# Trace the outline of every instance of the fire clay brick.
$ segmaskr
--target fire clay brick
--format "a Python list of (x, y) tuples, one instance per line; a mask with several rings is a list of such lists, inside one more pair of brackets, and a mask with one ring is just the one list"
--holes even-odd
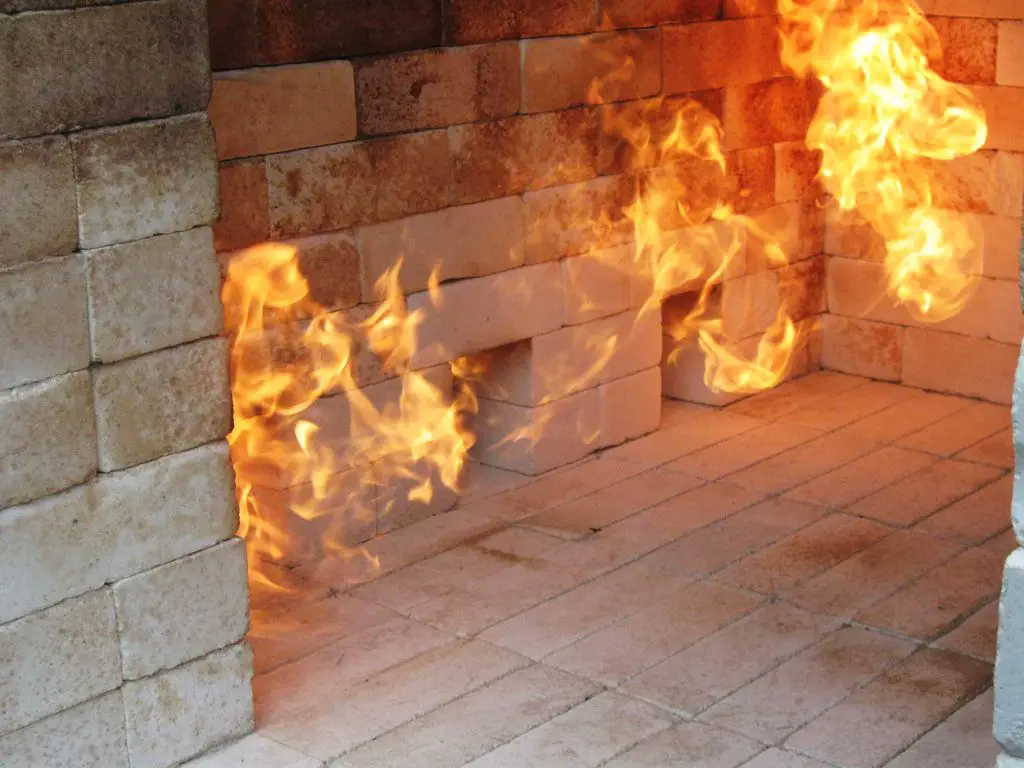
[(67, 254), (76, 249), (78, 240), (74, 178), (70, 145), (65, 137), (50, 137), (38, 140), (0, 144), (0, 269)]
[(709, 21), (717, 19), (721, 5), (721, 0), (602, 0), (601, 4), (602, 26), (615, 28), (644, 27), (669, 23), (691, 23), (701, 21)]
[(996, 82), (998, 25), (995, 21), (972, 18), (935, 17), (928, 19), (938, 35), (943, 54), (942, 59), (935, 63), (935, 69), (945, 79), (956, 82), (974, 84), (992, 84)]
[(1017, 19), (1024, 19), (1024, 11), (1016, 0), (919, 0), (918, 4), (925, 13), (930, 15), (951, 16), (965, 16), (975, 18)]
[(984, 111), (988, 128), (988, 133), (984, 149), (1024, 152), (1024, 134), (1018, 129), (1024, 120), (1024, 89), (1015, 87), (993, 86), (976, 86), (972, 89), (979, 100)]
[(231, 402), (228, 382), (226, 342), (222, 339), (210, 339), (95, 368), (92, 373), (101, 470), (106, 472), (131, 466), (168, 454), (186, 450), (223, 437), (229, 431), (231, 423)]
[(775, 154), (772, 146), (764, 146), (732, 151), (726, 155), (729, 191), (727, 200), (738, 213), (750, 213), (771, 207), (775, 201)]
[(353, 307), (360, 302), (360, 254), (353, 236), (346, 232), (310, 236), (285, 242), (295, 248), (299, 269), (308, 283), (310, 298), (323, 308), (334, 310)]
[(333, 61), (271, 68), (264, 68), (218, 73), (214, 78), (208, 115), (215, 128), (218, 157), (224, 159), (260, 155), (345, 142), (356, 137), (355, 89), (351, 62)]
[(93, 248), (209, 224), (216, 219), (218, 210), (216, 160), (211, 129), (205, 115), (190, 115), (158, 122), (133, 124), (72, 135), (72, 146), (75, 156), (79, 213), (79, 237), (82, 247)]
[[(666, 27), (663, 31), (664, 61), (664, 92), (670, 94), (760, 82), (778, 76), (782, 70), (779, 58), (777, 33), (774, 17), (756, 18), (709, 22)], [(741, 50), (742, 56), (735, 55)]]
[(578, 34), (594, 30), (597, 23), (596, 5), (590, 0), (562, 0), (556, 4), (542, 0), (450, 0), (446, 9), (446, 24), (453, 43), (460, 44), (523, 37)]
[[(1018, 86), (1024, 86), (1024, 53), (1021, 48), (1024, 44), (1024, 23), (1009, 21), (1001, 21), (998, 28), (998, 36), (999, 40), (996, 75), (996, 82), (1001, 85)], [(1024, 18), (1023, 14), (1012, 18)]]
[(0, 393), (0, 507), (22, 503), (69, 487), (85, 480), (96, 471), (96, 438), (88, 373), (77, 372)]
[(931, 330), (907, 328), (903, 369), (903, 382), (910, 386), (979, 398), (998, 403), (1010, 404), (1014, 371), (1017, 364), (1018, 350), (1016, 346)]
[(518, 46), (512, 42), (499, 44), (425, 51), (367, 60), (357, 64), (359, 128), (363, 133), (378, 134), (440, 127), (510, 116), (518, 111), (520, 98), (519, 75), (520, 70)]
[(935, 165), (936, 183), (933, 189), (937, 206), (961, 212), (992, 214), (1009, 217), (1020, 217), (1024, 200), (1024, 156), (1001, 151), (982, 151), (971, 155)]
[(827, 369), (889, 381), (900, 381), (905, 331), (902, 327), (827, 314), (823, 317), (824, 343), (822, 351), (822, 365)]
[(268, 197), (266, 165), (263, 158), (223, 163), (219, 164), (220, 180), (220, 217), (213, 227), (215, 248), (219, 252), (232, 250), (268, 240), (270, 227), (269, 222)]
[(548, 38), (525, 42), (523, 53), (523, 107), (525, 112), (540, 112), (564, 109), (575, 106), (645, 98), (658, 93), (661, 88), (661, 32), (658, 28), (634, 32), (597, 34), (578, 37)]
[(0, 680), (0, 735), (119, 687), (121, 677), (113, 601), (108, 590), (99, 590), (0, 627), (0, 657), (5, 658), (4, 673)]
[(661, 372), (658, 366), (599, 386), (601, 402), (601, 446), (606, 448), (657, 430), (661, 420)]
[(807, 148), (803, 141), (795, 141), (775, 144), (775, 201), (779, 203), (791, 202), (801, 199), (804, 195), (813, 190), (821, 159), (819, 151)]
[(737, 18), (755, 16), (767, 16), (776, 13), (777, 9), (777, 4), (776, 0), (724, 0), (723, 7), (723, 14), (724, 18)]
[(123, 3), (101, 8), (79, 8), (72, 12), (33, 13), (0, 17), (0, 46), (6, 53), (0, 64), (0, 81), (5, 84), (0, 100), (0, 137), (29, 136), (203, 110), (208, 99), (210, 74), (205, 31), (205, 4), (200, 0), (159, 0), (147, 3)]
[(243, 735), (253, 729), (251, 681), (251, 653), (246, 645), (241, 644), (216, 652), (178, 668), (152, 677), (126, 683), (123, 690), (128, 747), (132, 768), (168, 768), (226, 741)]
[(724, 112), (725, 145), (727, 149), (743, 148), (790, 141), (803, 141), (818, 104), (820, 86), (813, 80), (799, 80), (782, 78), (727, 88), (725, 93)]
[(583, 323), (623, 312), (630, 307), (631, 278), (629, 266), (633, 256), (633, 245), (627, 245), (561, 260), (566, 306), (566, 323), (571, 325)]

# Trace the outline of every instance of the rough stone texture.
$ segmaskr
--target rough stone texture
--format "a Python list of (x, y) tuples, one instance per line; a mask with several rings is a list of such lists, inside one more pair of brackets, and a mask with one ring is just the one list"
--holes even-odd
[(69, 253), (76, 248), (78, 240), (74, 175), (70, 146), (66, 137), (48, 137), (43, 139), (0, 144), (0, 269)]
[(814, 79), (802, 80), (780, 78), (726, 89), (724, 107), (725, 148), (732, 149), (762, 146), (779, 142), (798, 141), (802, 144), (816, 109), (821, 87)]
[(0, 137), (23, 137), (202, 110), (209, 95), (210, 76), (207, 49), (205, 3), (200, 0), (158, 0), (145, 3), (126, 3), (102, 8), (0, 17), (0, 49), (6, 51), (0, 65)]
[(938, 35), (943, 55), (941, 60), (934, 63), (935, 69), (941, 76), (950, 81), (973, 84), (992, 84), (996, 83), (997, 61), (998, 23), (990, 20), (943, 17), (934, 17), (929, 20)]
[(718, 18), (722, 5), (721, 0), (601, 0), (602, 24), (618, 27), (642, 27), (667, 23), (691, 23), (701, 21), (710, 21)]
[(666, 27), (663, 34), (664, 56), (664, 92), (670, 94), (685, 93), (691, 91), (761, 82), (782, 74), (775, 21), (771, 16)]
[(0, 389), (17, 386), (88, 367), (89, 357), (88, 313), (85, 275), (80, 258), (70, 257), (0, 273), (0, 339), (4, 340), (0, 347)]
[(173, 670), (145, 679), (127, 682), (123, 687), (128, 747), (132, 768), (168, 768), (205, 751), (218, 744), (245, 734), (253, 728), (252, 695), (250, 685), (252, 660), (249, 648), (243, 643), (214, 653)]
[(341, 309), (351, 307), (359, 303), (360, 295), (360, 253), (354, 237), (349, 233), (344, 232), (312, 236), (286, 241), (288, 245), (295, 247), (300, 270), (308, 282), (311, 298), (326, 309)]
[(71, 138), (76, 164), (79, 213), (79, 236), (82, 247), (93, 248), (191, 228), (212, 223), (218, 215), (217, 173), (213, 134), (205, 115), (188, 115), (163, 121), (134, 124), (76, 134)]
[(889, 381), (900, 381), (902, 370), (905, 329), (891, 325), (828, 314), (823, 319), (824, 341), (822, 351), (822, 365), (827, 369)]
[(557, 4), (539, 0), (452, 0), (446, 6), (447, 27), (454, 43), (462, 44), (512, 38), (572, 34), (577, 34), (594, 30), (598, 23), (596, 5), (588, 0), (563, 0)]
[(128, 467), (171, 453), (183, 451), (223, 437), (231, 428), (231, 403), (228, 379), (226, 342), (222, 339), (209, 339), (93, 369), (93, 385), (99, 446), (100, 469), (105, 472)]
[(0, 627), (0, 657), (5, 660), (0, 672), (0, 735), (119, 687), (121, 683), (120, 656), (118, 651), (113, 600), (107, 590), (99, 590)]
[(1011, 755), (1024, 758), (1024, 652), (1024, 550), (1018, 549), (1007, 559), (1003, 579), (998, 636), (998, 646), (995, 671), (995, 702), (994, 731), (997, 741)]
[[(104, 475), (94, 482), (0, 513), (0, 533), (8, 552), (0, 562), (0, 581), (6, 588), (0, 592), (0, 623), (213, 545), (230, 537), (236, 525), (233, 478), (226, 444), (220, 443), (167, 457), (125, 471)], [(39, 562), (47, 563), (46, 569), (38, 569)]]
[(1024, 85), (1024, 56), (1021, 51), (1021, 46), (1024, 42), (1024, 23), (1010, 21), (1004, 21), (999, 24), (998, 29), (999, 42), (997, 59), (996, 82), (1001, 85), (1018, 86)]
[(220, 218), (213, 228), (215, 248), (219, 252), (240, 248), (268, 240), (270, 231), (267, 176), (265, 159), (261, 158), (224, 163), (220, 163)]
[(937, 331), (907, 328), (903, 361), (903, 382), (912, 386), (980, 398), (997, 403), (1010, 404), (1012, 397), (1012, 380), (1019, 352), (1017, 346)]
[(136, 679), (177, 665), (238, 641), (245, 633), (248, 622), (248, 596), (245, 543), (238, 538), (228, 542), (129, 578), (113, 586), (121, 648), (123, 673), (126, 679)]
[(64, 768), (129, 768), (125, 736), (123, 707), (120, 692), (113, 692), (64, 711), (0, 738), (0, 763), (7, 768), (38, 768), (53, 766)]
[(92, 355), (96, 361), (111, 362), (217, 334), (223, 326), (222, 306), (219, 299), (220, 275), (213, 247), (212, 232), (208, 227), (185, 232), (159, 236), (142, 241), (99, 249), (87, 252)]
[(0, 393), (0, 492), (0, 508), (23, 502), (70, 487), (89, 478), (97, 470), (96, 439), (88, 372), (77, 372)]

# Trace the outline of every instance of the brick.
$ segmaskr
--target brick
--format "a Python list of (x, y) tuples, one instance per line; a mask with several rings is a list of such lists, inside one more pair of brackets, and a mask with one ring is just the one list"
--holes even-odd
[(922, 521), (915, 526), (915, 530), (919, 530), (937, 537), (955, 540), (970, 544), (979, 544), (1007, 530), (1011, 523), (1009, 511), (1013, 492), (1013, 478), (1006, 474), (1001, 478)]
[(630, 290), (631, 278), (629, 266), (633, 257), (633, 246), (627, 245), (561, 260), (566, 304), (566, 323), (571, 325), (584, 323), (626, 311), (630, 305)]
[(547, 263), (489, 276), (445, 284), (440, 287), (440, 304), (434, 308), (427, 293), (415, 294), (408, 299), (409, 312), (424, 310), (425, 316), (418, 330), (419, 344), (412, 361), (416, 367), (424, 367), (552, 331), (561, 325), (563, 300), (559, 264)]
[(725, 148), (732, 149), (803, 140), (816, 110), (821, 88), (812, 80), (798, 80), (783, 78), (730, 87), (725, 90), (724, 112)]
[(596, 6), (588, 0), (569, 0), (555, 5), (537, 0), (454, 0), (446, 6), (446, 24), (452, 43), (460, 44), (515, 38), (555, 35), (578, 34), (594, 30), (597, 24)]
[(0, 738), (0, 760), (10, 768), (28, 768), (45, 765), (60, 765), (72, 768), (129, 768), (125, 739), (123, 708), (120, 693), (114, 692), (86, 702)]
[(345, 142), (356, 137), (355, 87), (351, 62), (333, 61), (271, 68), (264, 68), (217, 73), (214, 77), (208, 115), (215, 129), (218, 156), (221, 160), (282, 152)]
[(0, 436), (0, 507), (22, 503), (78, 484), (94, 474), (97, 465), (96, 440), (88, 373), (77, 372), (0, 393)]
[(505, 117), (517, 113), (520, 101), (519, 50), (513, 42), (489, 45), (418, 52), (365, 60), (357, 64), (359, 130), (368, 135), (433, 128)]
[(349, 309), (359, 303), (361, 293), (359, 273), (360, 269), (360, 253), (353, 235), (346, 232), (310, 236), (286, 241), (284, 243), (295, 248), (299, 269), (308, 283), (310, 298), (319, 306), (329, 310)]
[(826, 209), (825, 237), (824, 250), (829, 255), (883, 262), (886, 257), (886, 246), (882, 237), (868, 224), (854, 214), (840, 210), (837, 205), (829, 205)]
[(822, 351), (822, 365), (827, 369), (889, 381), (900, 381), (902, 374), (903, 350), (906, 332), (902, 327), (830, 315), (823, 317), (824, 331), (824, 345)]
[(998, 24), (991, 20), (942, 17), (933, 17), (928, 20), (938, 36), (943, 54), (941, 60), (934, 63), (936, 72), (942, 77), (953, 82), (976, 84), (992, 84), (996, 82)]
[[(37, 135), (203, 110), (210, 90), (204, 3), (193, 0), (161, 0), (143, 5), (127, 3), (101, 8), (80, 8), (75, 11), (7, 16), (0, 19), (0, 44), (9, 54), (0, 65), (0, 80), (6, 85), (0, 97), (0, 137)], [(39, 50), (49, 51), (46, 57), (36, 55)], [(40, 89), (39, 82), (48, 82), (48, 88)]]
[(724, 18), (733, 18), (755, 16), (766, 16), (774, 14), (777, 10), (777, 6), (774, 0), (724, 0), (723, 7), (723, 14)]
[(562, 112), (523, 116), (450, 128), (449, 135), (453, 155), (454, 203), (468, 203), (515, 194), (530, 190), (588, 180), (597, 175), (597, 125), (592, 113), (584, 110), (570, 110)]
[(1018, 354), (1015, 346), (981, 339), (975, 339), (942, 332), (909, 328), (906, 333), (902, 379), (907, 385), (983, 399), (998, 403), (1010, 404), (1013, 376)]
[(253, 733), (226, 746), (183, 764), (183, 768), (229, 768), (241, 765), (253, 768), (319, 768), (319, 762), (294, 750), (261, 735)]
[[(152, 677), (126, 683), (123, 690), (128, 750), (133, 768), (168, 768), (228, 740), (242, 736), (253, 729), (251, 678), (251, 653), (245, 645), (238, 645), (219, 651), (180, 667)], [(218, 717), (210, 717), (210, 712), (216, 712)]]
[(798, 200), (814, 190), (816, 177), (819, 170), (821, 159), (820, 151), (807, 148), (803, 141), (778, 142), (775, 146), (775, 202), (784, 203)]
[[(1024, 42), (1024, 23), (1009, 21), (1003, 21), (998, 24), (998, 37), (999, 41), (995, 77), (995, 82), (1001, 85), (1024, 86), (1024, 58), (1021, 54), (1021, 46)], [(1019, 15), (1013, 18), (1022, 18)]]
[(769, 250), (769, 245), (775, 246), (784, 255), (787, 265), (819, 255), (824, 250), (824, 218), (815, 201), (806, 200), (778, 205), (751, 215), (755, 226), (747, 235), (747, 272), (754, 272), (780, 266)]
[(920, 430), (904, 437), (897, 442), (902, 447), (948, 457), (954, 455), (980, 441), (1006, 429), (1010, 421), (1010, 415), (1006, 408), (988, 403), (973, 402), (967, 401), (966, 406)]
[[(914, 398), (918, 393), (908, 388), (882, 382), (869, 381), (851, 390), (839, 399), (820, 398), (812, 401), (788, 416), (787, 420), (829, 432), (854, 423), (870, 415), (878, 413)], [(844, 432), (837, 437), (847, 439), (851, 436)]]
[(655, 95), (661, 90), (661, 31), (656, 29), (633, 32), (615, 32), (576, 37), (550, 38), (528, 41), (523, 44), (523, 111), (528, 112), (546, 112), (583, 105), (640, 99)]
[(933, 189), (937, 206), (955, 211), (997, 215), (1009, 217), (1020, 217), (1024, 203), (1024, 157), (1001, 151), (994, 152), (985, 150), (947, 162), (934, 164), (935, 178)]
[(1024, 18), (1024, 13), (1014, 0), (922, 0), (918, 4), (924, 12), (930, 15), (957, 16), (965, 16), (975, 18), (1017, 19)]
[(988, 132), (984, 149), (1024, 152), (1024, 139), (1018, 130), (1024, 111), (1024, 89), (1016, 87), (996, 86), (975, 86), (972, 90), (977, 97), (985, 114)]
[[(782, 74), (774, 19), (770, 17), (710, 22), (667, 27), (663, 31), (664, 61), (664, 92), (669, 94), (761, 82)], [(744, 51), (744, 56), (737, 58), (734, 51)]]
[[(917, 471), (934, 462), (934, 457), (886, 445), (875, 452), (812, 480), (788, 492), (785, 497), (835, 508), (842, 508), (868, 495), (879, 487), (884, 487)], [(864, 482), (869, 475), (872, 481)]]
[(751, 765), (746, 762), (762, 748), (760, 744), (733, 733), (720, 730), (695, 722), (683, 722), (646, 739), (633, 748), (606, 764), (610, 768), (655, 768), (666, 765), (692, 765), (697, 766), (710, 760), (716, 761), (721, 768), (734, 768)]
[(714, 20), (718, 18), (722, 0), (602, 0), (601, 6), (602, 26), (615, 28), (644, 27), (672, 23), (689, 23)]
[[(88, 315), (84, 270), (80, 259), (74, 256), (7, 272), (0, 272), (0, 336), (6, 340), (0, 351), (0, 389), (18, 386), (87, 367), (89, 358)], [(61, 307), (61, 312), (55, 312), (53, 307)]]
[(0, 683), (0, 734), (4, 734), (114, 689), (122, 683), (113, 602), (108, 591), (96, 591), (0, 627), (0, 650), (7, 661)]
[(973, 401), (960, 398), (928, 393), (923, 393), (860, 420), (844, 428), (844, 433), (848, 435), (882, 444), (887, 444), (930, 426), (969, 407)]
[(362, 293), (367, 300), (374, 296), (374, 286), (387, 270), (393, 267), (399, 257), (403, 260), (399, 275), (401, 288), (408, 293), (425, 290), (436, 267), (441, 281), (483, 276), (521, 266), (524, 262), (524, 207), (521, 198), (511, 197), (472, 205), (457, 207), (387, 223), (360, 228), (357, 235), (362, 256)]
[(227, 347), (222, 339), (210, 339), (93, 369), (93, 392), (99, 441), (99, 461), (101, 470), (105, 472), (138, 464), (171, 453), (183, 451), (223, 437), (231, 428), (231, 405), (227, 371)]
[(736, 212), (743, 214), (765, 209), (771, 207), (775, 201), (775, 156), (772, 147), (758, 147), (729, 152), (726, 157), (729, 176), (727, 184), (727, 197), (725, 201), (731, 204)]
[(933, 768), (954, 768), (976, 762), (986, 765), (996, 765), (1001, 750), (992, 735), (993, 693), (990, 689), (967, 704), (922, 738), (889, 764), (890, 768), (911, 768), (915, 765), (927, 765)]
[(44, 139), (0, 144), (0, 239), (0, 269), (67, 254), (76, 249), (78, 240), (74, 178), (70, 145), (65, 137), (49, 137)]
[(661, 420), (661, 373), (659, 368), (655, 367), (600, 386), (601, 409), (602, 413), (601, 442), (603, 446), (617, 445), (626, 441), (657, 430)]
[(955, 629), (937, 641), (935, 646), (994, 663), (997, 653), (997, 632), (999, 621), (999, 600), (994, 600), (980, 610)]
[(219, 220), (213, 226), (215, 248), (219, 252), (232, 250), (268, 240), (270, 232), (267, 174), (265, 160), (259, 159), (223, 163), (219, 165), (219, 182), (221, 211)]
[(82, 247), (93, 248), (191, 228), (212, 223), (218, 212), (216, 161), (210, 125), (204, 115), (191, 115), (159, 122), (134, 124), (72, 135), (72, 146), (75, 156), (79, 210), (79, 236)]

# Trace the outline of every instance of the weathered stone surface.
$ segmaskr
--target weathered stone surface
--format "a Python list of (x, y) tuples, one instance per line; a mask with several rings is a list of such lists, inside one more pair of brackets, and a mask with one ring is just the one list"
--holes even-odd
[(610, 382), (599, 387), (602, 414), (601, 435), (601, 446), (616, 445), (657, 429), (661, 420), (662, 390), (662, 376), (660, 368), (655, 367)]
[(207, 44), (205, 3), (201, 0), (158, 0), (145, 3), (124, 3), (102, 8), (0, 17), (0, 48), (6, 52), (0, 63), (0, 137), (30, 136), (203, 110), (209, 94), (210, 75)]
[(266, 163), (263, 157), (253, 159), (221, 163), (219, 167), (220, 175), (220, 218), (214, 226), (215, 249), (219, 252), (245, 247), (268, 239), (270, 231)]
[(0, 537), (5, 543), (5, 555), (0, 562), (0, 622), (6, 622), (60, 601), (208, 547), (230, 537), (237, 524), (232, 473), (226, 444), (218, 443), (100, 477), (98, 481), (0, 512)]
[(450, 0), (445, 7), (447, 26), (454, 43), (460, 44), (521, 37), (577, 34), (595, 30), (598, 22), (597, 6), (588, 0), (562, 0), (556, 4), (539, 0)]
[(79, 237), (82, 247), (94, 248), (192, 228), (212, 223), (218, 216), (217, 166), (212, 129), (205, 115), (189, 115), (161, 121), (134, 124), (76, 134), (71, 138), (76, 164), (79, 213)]
[(288, 245), (295, 246), (299, 268), (309, 285), (310, 297), (322, 307), (333, 310), (352, 307), (360, 302), (360, 253), (354, 237), (347, 232), (318, 235), (287, 241)]
[(220, 274), (213, 248), (212, 232), (208, 227), (185, 232), (159, 236), (133, 243), (93, 250), (87, 253), (92, 354), (95, 361), (110, 362), (217, 334), (223, 326), (223, 311), (219, 296)]
[(167, 454), (186, 450), (223, 437), (231, 427), (231, 403), (228, 379), (226, 342), (222, 339), (209, 339), (93, 369), (93, 384), (101, 470), (106, 472), (138, 464)]
[(1024, 550), (1018, 549), (1008, 557), (1005, 568), (1000, 606), (1000, 615), (995, 673), (995, 699), (994, 732), (997, 741), (1012, 756), (1024, 758)]
[(70, 146), (66, 137), (49, 137), (44, 139), (0, 144), (0, 269), (67, 254), (76, 248), (78, 240), (74, 175)]
[(253, 728), (252, 694), (250, 686), (252, 661), (250, 649), (244, 643), (216, 652), (178, 668), (152, 677), (126, 683), (123, 690), (128, 746), (132, 768), (166, 768), (199, 754), (218, 744), (246, 733)]
[(99, 590), (0, 627), (0, 658), (5, 659), (0, 671), (0, 735), (119, 687), (121, 681), (120, 658), (118, 650), (113, 601), (108, 591)]
[(0, 507), (22, 503), (69, 487), (85, 480), (97, 470), (96, 439), (88, 372), (77, 372), (0, 393)]
[(85, 275), (80, 258), (71, 257), (0, 273), (0, 368), (0, 389), (16, 386), (85, 368), (89, 361), (88, 315)]
[(120, 692), (112, 692), (62, 712), (0, 738), (0, 763), (7, 768), (40, 768), (44, 766), (60, 766), (64, 768), (129, 768), (125, 737), (123, 707)]

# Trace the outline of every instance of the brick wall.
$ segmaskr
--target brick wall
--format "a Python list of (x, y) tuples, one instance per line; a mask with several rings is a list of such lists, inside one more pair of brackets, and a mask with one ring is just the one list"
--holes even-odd
[(238, 521), (225, 436), (231, 414), (212, 228), (219, 208), (213, 131), (205, 114), (210, 84), (205, 3), (201, 0), (157, 0), (64, 10), (59, 0), (0, 0), (0, 381), (0, 763), (7, 768), (71, 765), (93, 768), (165, 768), (251, 728), (250, 659), (242, 640), (248, 620), (244, 546), (232, 537)]

